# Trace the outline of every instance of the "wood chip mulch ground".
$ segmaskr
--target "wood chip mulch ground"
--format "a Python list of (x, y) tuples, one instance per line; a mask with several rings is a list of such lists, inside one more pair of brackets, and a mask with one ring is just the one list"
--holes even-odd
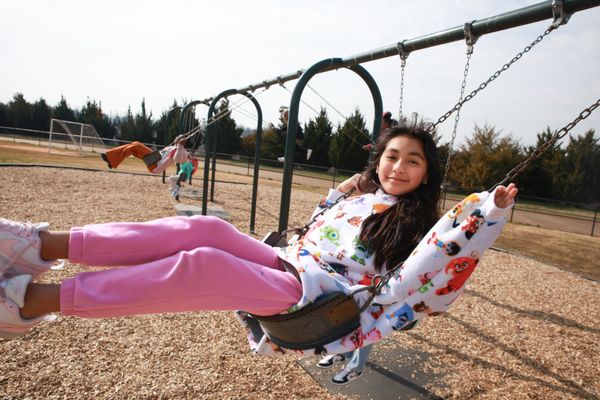
[[(331, 393), (317, 384), (293, 358), (258, 357), (250, 355), (244, 334), (231, 312), (208, 312), (91, 320), (60, 316), (57, 321), (38, 326), (21, 338), (0, 343), (0, 398), (9, 399), (280, 399), (340, 399), (349, 397)], [(472, 278), (467, 290), (446, 316), (426, 320), (415, 330), (396, 335), (377, 345), (376, 350), (411, 348), (428, 355), (421, 369), (440, 377), (428, 390), (436, 396), (453, 399), (600, 399), (600, 284), (538, 262), (504, 253), (489, 251)], [(174, 201), (158, 177), (58, 169), (1, 167), (0, 216), (11, 219), (50, 222), (52, 229), (65, 230), (75, 225), (125, 220), (140, 221), (174, 215)], [(245, 233), (249, 231), (251, 186), (217, 182), (215, 199), (231, 216), (231, 222)], [(259, 237), (276, 228), (279, 211), (280, 188), (261, 185), (259, 189), (256, 231)], [(307, 219), (320, 195), (312, 192), (293, 190), (289, 225), (300, 225)], [(83, 269), (78, 265), (68, 263), (64, 270), (47, 274), (40, 280), (56, 282)], [(183, 198), (182, 203), (201, 205), (195, 200)]]

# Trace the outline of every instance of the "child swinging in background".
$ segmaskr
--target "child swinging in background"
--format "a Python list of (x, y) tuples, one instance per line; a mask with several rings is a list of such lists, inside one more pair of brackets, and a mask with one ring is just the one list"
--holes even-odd
[(188, 153), (186, 161), (179, 165), (179, 169), (178, 174), (168, 177), (169, 189), (172, 195), (178, 202), (181, 189), (181, 185), (183, 182), (190, 181), (192, 175), (197, 171), (198, 165), (198, 160), (191, 155), (191, 153)]
[[(381, 127), (381, 132), (385, 131), (387, 129), (398, 126), (398, 121), (392, 118), (392, 115), (390, 111), (385, 111), (382, 116)], [(362, 146), (362, 149), (367, 151), (371, 151), (373, 145), (369, 142)]]
[(185, 135), (180, 135), (175, 138), (174, 144), (164, 148), (159, 152), (155, 152), (141, 142), (136, 141), (113, 148), (101, 154), (102, 159), (105, 161), (110, 169), (115, 169), (122, 163), (124, 159), (130, 156), (143, 160), (146, 164), (149, 171), (154, 174), (160, 174), (169, 167), (178, 163), (184, 162), (188, 157), (188, 152), (184, 147), (186, 143)]
[[(361, 328), (317, 350), (333, 353), (343, 353), (375, 342), (377, 334), (365, 324), (372, 319), (384, 335), (417, 319), (445, 310), (460, 292), (465, 276), (457, 285), (454, 278), (460, 271), (440, 272), (426, 284), (440, 290), (423, 291), (402, 285), (421, 279), (431, 266), (429, 262), (416, 263), (413, 249), (429, 245), (438, 261), (451, 262), (453, 256), (427, 244), (432, 238), (424, 236), (436, 220), (441, 178), (435, 144), (427, 131), (408, 128), (394, 128), (380, 136), (376, 145), (374, 161), (362, 175), (356, 175), (340, 184), (337, 190), (331, 190), (327, 200), (337, 200), (342, 193), (356, 187), (361, 195), (341, 201), (321, 216), (303, 237), (284, 249), (276, 249), (240, 232), (230, 224), (215, 217), (172, 217), (141, 223), (110, 223), (74, 227), (68, 232), (49, 231), (47, 224), (35, 224), (0, 220), (0, 257), (3, 275), (0, 281), (0, 336), (6, 338), (20, 336), (55, 312), (87, 318), (102, 318), (157, 313), (211, 310), (243, 310), (258, 315), (271, 315), (286, 312), (308, 304), (323, 293), (334, 290), (350, 291), (375, 274), (395, 265), (413, 253), (388, 290), (375, 298), (376, 303), (361, 313)], [(500, 186), (484, 200), (481, 215), (498, 233), (518, 191), (511, 183), (508, 187)], [(66, 258), (71, 262), (91, 266), (123, 267), (80, 273), (57, 284), (33, 283), (37, 276), (48, 271), (56, 260)], [(467, 249), (479, 239), (489, 246), (490, 235), (485, 224), (468, 241)], [(425, 306), (426, 313), (404, 309), (415, 293)], [(265, 337), (252, 349), (259, 354), (273, 353), (273, 344)], [(282, 267), (282, 258), (298, 270), (302, 282)], [(343, 264), (342, 273), (334, 273), (328, 263)], [(305, 355), (315, 354), (314, 349), (296, 352)], [(451, 286), (450, 293), (438, 291)]]

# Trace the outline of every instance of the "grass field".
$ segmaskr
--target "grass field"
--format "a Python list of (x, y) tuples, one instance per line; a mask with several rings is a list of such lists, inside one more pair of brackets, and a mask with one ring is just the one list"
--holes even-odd
[[(535, 259), (588, 278), (600, 281), (600, 238), (516, 224), (507, 224), (501, 236), (495, 243), (495, 247), (516, 254)], [(24, 164), (23, 163), (60, 165), (99, 169), (104, 170), (106, 166), (97, 153), (89, 153), (82, 156), (76, 152), (63, 149), (53, 149), (51, 153), (44, 147), (0, 141), (0, 163)], [(126, 160), (119, 168), (120, 172), (147, 173), (144, 164), (136, 159), (132, 158)], [(219, 173), (218, 178), (233, 181), (251, 182), (249, 178), (244, 176)], [(277, 183), (270, 180), (261, 180), (260, 184), (272, 185)], [(301, 189), (311, 189), (305, 187)]]

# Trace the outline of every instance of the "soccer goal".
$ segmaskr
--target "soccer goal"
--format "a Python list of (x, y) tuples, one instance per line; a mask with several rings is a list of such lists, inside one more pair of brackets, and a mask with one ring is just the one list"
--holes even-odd
[(94, 147), (99, 147), (104, 148), (105, 146), (99, 135), (93, 126), (89, 124), (84, 124), (72, 121), (61, 120), (55, 119), (51, 119), (48, 147), (48, 151), (51, 152), (53, 136), (56, 142), (64, 143), (65, 148), (70, 141), (75, 148), (82, 154), (85, 148), (92, 151)]

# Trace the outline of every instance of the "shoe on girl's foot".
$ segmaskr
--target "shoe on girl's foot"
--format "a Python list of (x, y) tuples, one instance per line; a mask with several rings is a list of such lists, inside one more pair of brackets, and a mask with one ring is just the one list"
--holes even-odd
[(398, 330), (403, 331), (407, 331), (412, 329), (416, 327), (416, 326), (419, 321), (420, 320), (415, 320), (405, 325), (401, 328)]
[(336, 354), (332, 355), (328, 355), (322, 358), (317, 364), (318, 367), (323, 369), (327, 369), (337, 364), (344, 363), (345, 359), (344, 355), (340, 354)]
[(9, 340), (24, 334), (34, 326), (43, 321), (49, 321), (57, 318), (52, 314), (30, 319), (25, 319), (20, 316), (20, 308), (24, 306), (24, 299), (26, 290), (29, 283), (33, 278), (29, 275), (20, 275), (10, 278), (0, 278), (0, 338)]
[(42, 223), (34, 224), (27, 222), (23, 223), (0, 218), (0, 277), (4, 276), (9, 277), (24, 274), (28, 274), (35, 278), (50, 269), (61, 269), (64, 263), (54, 266), (57, 260), (45, 261), (40, 258), (41, 242), (38, 232), (47, 231), (49, 227), (48, 223)]
[(356, 371), (343, 369), (342, 371), (332, 377), (331, 381), (333, 384), (340, 385), (345, 385), (357, 379), (362, 376), (363, 372), (358, 372)]
[(101, 157), (107, 164), (109, 168), (109, 169), (113, 169), (113, 168), (109, 161), (108, 162), (108, 158), (106, 154), (105, 153), (101, 153)]
[(175, 186), (171, 191), (171, 193), (174, 198), (178, 198), (180, 194), (181, 190), (181, 187), (179, 186)]

